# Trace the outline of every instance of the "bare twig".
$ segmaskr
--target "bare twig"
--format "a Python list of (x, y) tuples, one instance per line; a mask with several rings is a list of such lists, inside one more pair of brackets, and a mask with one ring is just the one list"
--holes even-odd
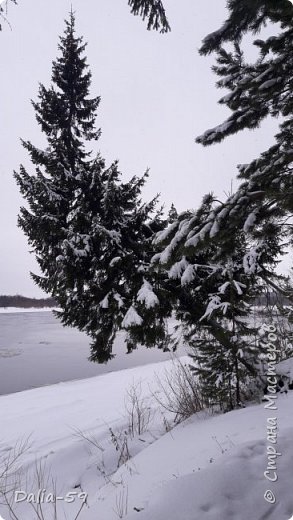
[(126, 411), (128, 420), (128, 429), (131, 436), (134, 437), (136, 434), (141, 435), (147, 430), (152, 419), (152, 410), (148, 404), (147, 399), (142, 396), (142, 380), (132, 384), (127, 391), (125, 406)]
[(166, 410), (174, 414), (174, 422), (177, 424), (186, 419), (195, 413), (202, 410), (206, 406), (202, 397), (200, 387), (196, 378), (188, 365), (184, 364), (181, 360), (174, 358), (171, 370), (166, 370), (164, 374), (163, 378), (156, 376), (156, 380), (158, 387), (158, 391), (152, 394), (157, 402)]
[(116, 497), (116, 506), (113, 510), (118, 517), (119, 518), (121, 519), (128, 514), (128, 486), (125, 487), (123, 483), (122, 488)]

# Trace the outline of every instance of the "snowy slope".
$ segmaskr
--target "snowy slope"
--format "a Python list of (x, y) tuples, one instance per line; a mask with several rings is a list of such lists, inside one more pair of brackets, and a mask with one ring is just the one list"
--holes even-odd
[[(68, 491), (82, 491), (88, 493), (88, 502), (80, 514), (80, 520), (115, 520), (120, 517), (129, 520), (248, 520), (288, 520), (293, 515), (293, 392), (277, 396), (277, 411), (266, 409), (263, 403), (217, 416), (211, 416), (205, 413), (197, 414), (168, 433), (164, 429), (162, 415), (152, 394), (156, 387), (155, 372), (161, 379), (166, 368), (170, 369), (171, 361), (108, 374), (86, 380), (71, 382), (0, 397), (0, 456), (4, 457), (20, 437), (26, 438), (30, 435), (31, 448), (22, 456), (22, 468), (34, 470), (36, 460), (41, 461), (57, 480), (58, 495), (65, 496)], [(142, 394), (154, 414), (146, 432), (127, 439), (131, 458), (117, 469), (119, 454), (111, 441), (111, 429), (122, 446), (127, 426), (125, 407), (125, 393), (135, 381), (141, 381)], [(263, 476), (268, 463), (267, 452), (268, 446), (282, 454), (276, 457), (278, 480), (272, 483)], [(58, 519), (74, 520), (81, 499), (77, 498), (74, 504), (58, 503)], [(278, 425), (277, 445), (267, 441), (267, 418), (277, 417)], [(18, 509), (21, 520), (36, 520), (31, 507), (21, 502)], [(276, 495), (276, 503), (270, 504), (263, 498), (267, 489)], [(90, 442), (75, 433), (78, 428), (90, 438)], [(6, 510), (0, 506), (0, 514), (5, 520), (9, 518)], [(49, 506), (45, 504), (45, 518), (49, 518)], [(25, 490), (32, 491), (32, 483)]]

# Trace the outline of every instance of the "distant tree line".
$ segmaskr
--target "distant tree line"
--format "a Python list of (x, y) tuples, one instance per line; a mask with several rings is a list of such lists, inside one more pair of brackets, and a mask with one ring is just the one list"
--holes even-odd
[(52, 307), (56, 307), (56, 302), (53, 297), (37, 299), (35, 298), (30, 298), (19, 295), (0, 295), (0, 308), (6, 307), (29, 308), (37, 308)]

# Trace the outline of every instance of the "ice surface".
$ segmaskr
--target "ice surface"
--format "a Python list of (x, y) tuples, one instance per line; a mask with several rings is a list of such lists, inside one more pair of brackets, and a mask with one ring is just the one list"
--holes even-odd
[(68, 380), (84, 378), (122, 369), (154, 362), (169, 359), (169, 354), (158, 349), (148, 349), (141, 346), (130, 355), (126, 355), (126, 347), (124, 343), (125, 333), (119, 332), (114, 343), (115, 358), (106, 364), (101, 365), (88, 361), (90, 353), (90, 339), (84, 334), (73, 328), (64, 328), (51, 312), (34, 312), (29, 309), (22, 313), (18, 312), (0, 313), (0, 394), (10, 393)]

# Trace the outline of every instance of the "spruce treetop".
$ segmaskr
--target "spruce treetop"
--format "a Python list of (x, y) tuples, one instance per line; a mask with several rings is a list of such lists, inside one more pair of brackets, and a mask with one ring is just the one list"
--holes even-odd
[[(40, 84), (38, 102), (32, 102), (36, 113), (36, 118), (47, 138), (49, 146), (54, 155), (54, 159), (61, 161), (72, 172), (79, 163), (85, 161), (89, 154), (86, 150), (84, 142), (98, 139), (101, 132), (95, 128), (96, 112), (100, 102), (100, 97), (88, 98), (91, 81), (91, 73), (88, 69), (86, 58), (83, 54), (86, 47), (82, 37), (77, 37), (75, 33), (75, 16), (71, 10), (69, 20), (65, 20), (65, 30), (64, 35), (60, 37), (58, 48), (61, 55), (53, 62), (52, 71), (52, 83), (49, 89)], [(34, 152), (29, 143), (24, 143), (30, 152)], [(64, 163), (66, 157), (66, 165)]]

